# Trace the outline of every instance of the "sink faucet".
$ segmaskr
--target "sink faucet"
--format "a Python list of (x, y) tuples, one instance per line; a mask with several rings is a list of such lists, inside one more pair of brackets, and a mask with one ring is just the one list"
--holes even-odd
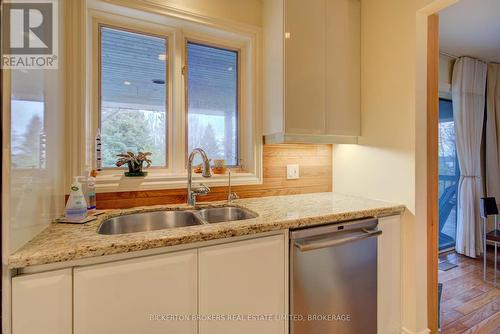
[(227, 204), (231, 204), (233, 200), (237, 199), (240, 197), (234, 192), (232, 192), (231, 187), (231, 171), (232, 170), (228, 169), (228, 175), (229, 173), (228, 179), (229, 177), (228, 184), (228, 193)]
[(202, 176), (207, 178), (212, 176), (210, 168), (210, 163), (205, 151), (200, 148), (195, 148), (189, 156), (187, 170), (188, 174), (187, 185), (187, 204), (191, 206), (196, 206), (196, 196), (201, 195), (205, 195), (210, 192), (210, 188), (204, 184), (194, 187), (192, 185), (192, 165), (195, 155), (199, 154), (203, 160), (202, 165)]

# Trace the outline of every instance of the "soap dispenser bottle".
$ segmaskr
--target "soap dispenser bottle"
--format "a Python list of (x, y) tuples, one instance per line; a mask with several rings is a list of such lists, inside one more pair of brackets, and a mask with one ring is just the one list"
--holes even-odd
[(70, 195), (65, 208), (65, 215), (66, 219), (70, 220), (79, 221), (85, 219), (87, 216), (87, 205), (84, 194), (83, 195), (81, 183), (78, 181), (78, 177), (76, 177), (71, 187), (70, 191)]

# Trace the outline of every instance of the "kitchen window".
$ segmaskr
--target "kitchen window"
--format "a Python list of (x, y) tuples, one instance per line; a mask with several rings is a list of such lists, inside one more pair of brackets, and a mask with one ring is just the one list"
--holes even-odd
[(186, 98), (188, 143), (187, 147), (188, 153), (197, 147), (203, 148), (211, 159), (224, 159), (226, 164), (232, 166), (238, 166), (238, 108), (238, 51), (190, 41), (186, 41), (186, 65), (184, 73), (186, 82)]
[[(129, 12), (127, 16), (107, 13), (103, 15), (99, 10), (92, 10), (88, 21), (91, 27), (91, 50), (88, 54), (92, 70), (88, 72), (88, 91), (92, 92), (91, 106), (85, 120), (87, 126), (81, 131), (87, 152), (83, 161), (76, 145), (70, 150), (71, 161), (79, 161), (78, 169), (83, 170), (88, 166), (96, 168), (96, 146), (95, 137), (98, 130), (101, 134), (101, 160), (102, 170), (97, 174), (97, 192), (179, 188), (186, 185), (186, 161), (193, 148), (200, 147), (206, 151), (213, 165), (216, 159), (223, 159), (225, 164), (233, 169), (234, 184), (257, 184), (261, 182), (262, 136), (260, 108), (261, 104), (257, 93), (261, 88), (258, 80), (262, 67), (259, 56), (260, 30), (241, 31), (239, 26), (233, 30), (208, 28), (193, 18), (193, 22), (148, 14), (148, 20), (138, 19), (138, 12)], [(145, 177), (137, 178), (123, 177), (123, 168), (116, 168), (116, 155), (128, 151), (151, 151), (152, 168)], [(215, 175), (204, 182), (210, 185), (226, 185), (228, 175)]]
[(168, 163), (167, 158), (167, 132), (168, 66), (168, 43), (166, 38), (105, 26), (100, 26), (100, 105), (99, 125), (102, 141), (102, 167), (107, 168), (114, 167), (117, 154), (127, 152), (148, 151), (152, 153), (154, 167), (166, 167)]
[[(100, 88), (99, 125), (102, 141), (102, 167), (107, 168), (114, 168), (117, 154), (129, 151), (147, 151), (152, 152), (153, 167), (168, 167), (168, 59), (168, 38), (101, 25), (99, 29), (100, 41)], [(238, 129), (239, 103), (239, 51), (200, 42), (186, 41), (184, 70), (185, 88), (186, 129), (187, 133), (186, 156), (195, 148), (199, 147), (205, 150), (212, 160), (224, 159), (227, 166), (239, 166), (239, 133)]]

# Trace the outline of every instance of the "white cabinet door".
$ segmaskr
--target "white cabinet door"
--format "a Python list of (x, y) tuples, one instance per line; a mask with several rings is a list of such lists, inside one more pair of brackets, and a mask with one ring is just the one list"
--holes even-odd
[(285, 39), (285, 132), (293, 134), (325, 134), (325, 85), (326, 75), (325, 67), (326, 63), (325, 42), (325, 0), (308, 0), (306, 5), (303, 0), (285, 0), (285, 32), (289, 35), (289, 39)]
[[(286, 333), (287, 321), (278, 318), (286, 313), (286, 274), (285, 241), (283, 235), (279, 235), (203, 248), (199, 249), (199, 310), (201, 318), (199, 325), (199, 334), (281, 334)], [(269, 315), (276, 315), (277, 319), (249, 319), (248, 315), (260, 316)], [(218, 316), (235, 317), (232, 319), (210, 319)]]
[(12, 328), (13, 334), (72, 334), (72, 269), (61, 270), (28, 275), (17, 276), (12, 279)]
[(263, 32), (264, 36), (263, 63), (263, 115), (265, 140), (269, 143), (317, 143), (321, 142), (356, 143), (360, 132), (361, 101), (361, 5), (359, 0), (265, 0), (263, 7)]
[(361, 55), (360, 47), (361, 43), (361, 5), (359, 0), (327, 0), (326, 5), (326, 89), (326, 134), (356, 136), (360, 135), (361, 101), (361, 75), (360, 71)]
[(378, 242), (378, 334), (386, 334), (401, 333), (402, 321), (401, 323), (402, 311), (402, 280), (401, 263), (402, 259), (401, 248), (401, 216), (391, 216), (379, 219), (379, 229), (383, 230)]
[[(197, 333), (197, 321), (181, 317), (196, 315), (197, 311), (197, 250), (178, 252), (79, 268), (74, 269), (74, 334), (132, 334), (143, 333), (154, 334), (158, 333), (193, 334)], [(180, 317), (175, 319), (166, 317)]]

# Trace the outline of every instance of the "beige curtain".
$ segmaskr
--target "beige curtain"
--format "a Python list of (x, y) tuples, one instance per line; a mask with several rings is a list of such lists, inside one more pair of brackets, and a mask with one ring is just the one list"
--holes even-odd
[(452, 82), (452, 98), (455, 127), (457, 155), (460, 167), (460, 178), (458, 186), (456, 251), (467, 256), (476, 257), (482, 252), (482, 226), (480, 222), (479, 201), (483, 191), (481, 176), (481, 143), (483, 132), (483, 126), (485, 103), (487, 63), (471, 58), (463, 57), (458, 59), (454, 67)]
[(488, 64), (487, 97), (487, 119), (486, 123), (485, 150), (485, 156), (486, 164), (485, 168), (486, 178), (486, 193), (488, 197), (495, 197), (498, 203), (500, 204), (500, 64)]

